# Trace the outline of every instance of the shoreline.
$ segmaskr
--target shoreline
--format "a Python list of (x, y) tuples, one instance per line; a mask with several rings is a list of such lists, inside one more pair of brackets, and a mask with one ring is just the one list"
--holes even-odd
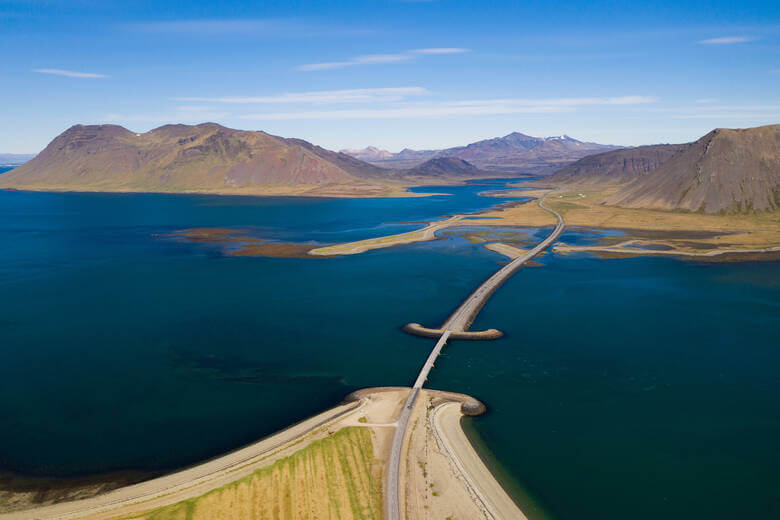
[(437, 406), (431, 413), (435, 435), (448, 452), (453, 463), (460, 471), (461, 476), (474, 499), (478, 501), (491, 517), (497, 519), (506, 519), (529, 520), (528, 516), (520, 508), (519, 504), (510, 496), (508, 492), (485, 462), (463, 428), (462, 423), (464, 416), (454, 403), (447, 403)]
[(656, 250), (650, 249), (623, 247), (636, 242), (633, 240), (628, 240), (614, 246), (575, 246), (564, 244), (553, 247), (553, 251), (563, 253), (571, 253), (588, 252), (597, 253), (601, 252), (621, 254), (633, 256), (682, 256), (706, 258), (712, 258), (723, 255), (735, 255), (752, 254), (773, 253), (780, 252), (780, 246), (774, 246), (765, 248), (751, 249), (732, 249), (712, 250), (699, 253), (695, 252), (672, 250)]
[(82, 187), (60, 186), (30, 186), (20, 187), (0, 185), (0, 191), (43, 193), (66, 193), (143, 194), (198, 195), (268, 197), (345, 198), (414, 198), (450, 194), (444, 193), (426, 193), (410, 191), (417, 188), (461, 186), (482, 181), (497, 180), (518, 180), (517, 176), (507, 177), (484, 177), (456, 179), (436, 179), (418, 183), (406, 182), (395, 184), (351, 184), (347, 183), (287, 185), (283, 184), (255, 185), (251, 188), (221, 189), (153, 189)]
[(359, 410), (362, 402), (348, 402), (331, 408), (248, 445), (225, 454), (159, 477), (115, 489), (86, 499), (61, 502), (38, 507), (0, 513), (0, 520), (28, 520), (32, 517), (65, 519), (86, 518), (113, 518), (120, 515), (133, 514), (197, 496), (221, 485), (228, 484), (250, 473), (255, 467), (262, 467), (270, 463), (269, 458), (302, 442), (310, 435), (346, 415)]
[(474, 418), (463, 416), (460, 420), (460, 426), (473, 449), (482, 462), (488, 469), (493, 477), (522, 512), (531, 520), (552, 520), (552, 516), (548, 513), (519, 480), (515, 479), (508, 471), (488, 445), (481, 437)]
[[(751, 215), (703, 215), (655, 210), (642, 210), (602, 206), (595, 200), (600, 198), (591, 192), (571, 194), (547, 189), (492, 191), (486, 196), (515, 195), (522, 199), (470, 214), (461, 214), (459, 223), (450, 222), (452, 218), (432, 222), (427, 227), (417, 231), (334, 245), (319, 249), (334, 251), (347, 251), (351, 254), (408, 243), (439, 239), (435, 232), (455, 225), (459, 227), (508, 228), (514, 227), (541, 228), (555, 224), (554, 219), (531, 202), (556, 192), (559, 196), (546, 198), (548, 204), (567, 219), (574, 218), (568, 227), (602, 231), (619, 231), (625, 233), (620, 243), (636, 242), (649, 247), (643, 248), (619, 248), (614, 244), (598, 244), (583, 246), (558, 245), (551, 250), (562, 253), (587, 251), (630, 256), (644, 256), (661, 255), (707, 259), (714, 261), (739, 259), (740, 255), (773, 257), (780, 249), (780, 212)], [(495, 241), (483, 238), (484, 247), (511, 259), (522, 254), (524, 249), (503, 243), (503, 239)], [(427, 238), (420, 234), (430, 229)]]
[[(80, 500), (72, 500), (0, 514), (0, 520), (47, 519), (91, 519), (144, 518), (162, 511), (175, 510), (185, 503), (195, 503), (234, 489), (238, 481), (245, 482), (261, 471), (293, 457), (345, 430), (357, 428), (370, 431), (378, 463), (384, 468), (390, 453), (390, 440), (410, 387), (378, 387), (359, 390), (348, 395), (342, 403), (261, 440), (226, 454), (178, 471)], [(494, 520), (498, 518), (527, 519), (513, 499), (483, 461), (462, 426), (462, 404), (474, 400), (467, 395), (435, 390), (422, 390), (424, 397), (415, 406), (415, 429), (406, 435), (405, 464), (411, 472), (417, 468), (411, 459), (412, 446), (425, 442), (431, 460), (425, 459), (426, 479), (424, 483), (408, 477), (405, 482), (407, 497), (427, 493), (425, 500), (406, 504), (410, 519), (435, 511), (458, 517)], [(452, 500), (439, 500), (439, 493), (452, 496)], [(446, 410), (441, 420), (437, 420), (437, 410)], [(421, 419), (426, 423), (423, 428), (416, 428)], [(435, 413), (429, 413), (428, 402)], [(429, 446), (430, 439), (435, 439), (434, 445)]]
[(353, 198), (409, 198), (424, 197), (443, 194), (437, 193), (420, 193), (408, 191), (408, 188), (425, 187), (425, 185), (413, 185), (409, 186), (400, 186), (398, 190), (394, 189), (383, 191), (356, 193), (347, 191), (341, 192), (340, 191), (317, 193), (316, 189), (323, 188), (320, 186), (301, 191), (291, 190), (260, 190), (256, 191), (206, 190), (181, 190), (177, 191), (165, 190), (105, 189), (77, 189), (62, 187), (43, 187), (39, 188), (31, 187), (22, 188), (6, 187), (0, 187), (0, 191), (15, 192), (44, 193), (109, 194), (156, 194), (179, 195), (204, 195), (254, 197), (292, 197), (348, 199)]
[[(717, 261), (727, 258), (733, 260), (741, 255), (766, 256), (776, 254), (780, 245), (780, 218), (770, 213), (751, 215), (701, 215), (679, 212), (601, 206), (597, 203), (606, 192), (584, 191), (580, 193), (559, 192), (559, 196), (548, 199), (552, 207), (557, 207), (573, 227), (584, 227), (595, 230), (614, 230), (626, 232), (626, 240), (639, 240), (648, 233), (675, 233), (680, 235), (676, 240), (683, 245), (677, 246), (666, 240), (646, 240), (651, 247), (671, 246), (671, 250), (615, 248), (613, 244), (586, 246), (560, 245), (553, 250), (560, 253), (586, 251), (607, 255), (696, 257)], [(520, 182), (507, 185), (507, 189), (481, 192), (483, 196), (494, 197), (501, 196), (523, 198), (472, 213), (462, 214), (431, 222), (423, 228), (410, 232), (308, 249), (303, 246), (296, 248), (295, 256), (323, 257), (361, 253), (366, 251), (437, 239), (436, 232), (455, 225), (489, 227), (542, 227), (555, 224), (548, 214), (538, 212), (530, 202), (552, 192), (552, 188), (526, 187)], [(307, 186), (297, 189), (285, 186), (252, 191), (228, 190), (206, 190), (158, 191), (123, 189), (73, 189), (65, 187), (0, 188), (5, 191), (21, 191), (39, 193), (75, 193), (199, 195), (255, 197), (360, 198), (394, 198), (434, 196), (438, 193), (415, 193), (408, 188), (432, 186), (454, 186), (469, 183), (504, 178), (462, 180), (446, 183), (391, 186), (389, 191), (354, 192), (346, 185), (320, 186)], [(510, 258), (517, 253), (506, 245), (498, 243), (484, 246)], [(716, 243), (708, 244), (696, 236), (704, 231), (713, 235)], [(287, 252), (274, 252), (269, 256), (288, 256)], [(263, 251), (244, 256), (264, 256)], [(725, 237), (736, 238), (736, 243), (727, 242)]]

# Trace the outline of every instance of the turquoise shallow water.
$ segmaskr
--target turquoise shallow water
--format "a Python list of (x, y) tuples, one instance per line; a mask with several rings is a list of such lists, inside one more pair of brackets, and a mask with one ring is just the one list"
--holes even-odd
[[(486, 207), (501, 201), (477, 196), (485, 185), (429, 189), (454, 195), (415, 199), (350, 200), (154, 195), (0, 193), (0, 465), (23, 473), (66, 476), (118, 469), (166, 470), (227, 451), (333, 405), (355, 387), (410, 384), (433, 342), (404, 335), (399, 327), (410, 320), (436, 326), (505, 259), (459, 237), (326, 260), (223, 257), (214, 245), (180, 243), (160, 236), (177, 229), (203, 226), (246, 227), (259, 236), (292, 241), (338, 242), (412, 229), (408, 223)], [(500, 327), (508, 336), (496, 342), (453, 342), (431, 376), (431, 387), (471, 393), (487, 402), (490, 412), (470, 424), (511, 480), (533, 498), (533, 505), (553, 518), (774, 518), (780, 514), (780, 481), (774, 469), (780, 464), (779, 364), (780, 263), (701, 264), (665, 258), (601, 260), (589, 255), (546, 255), (540, 267), (524, 268), (494, 295), (474, 328)], [(586, 232), (567, 232), (564, 242), (585, 242), (596, 237)], [(529, 231), (539, 239), (548, 230)]]

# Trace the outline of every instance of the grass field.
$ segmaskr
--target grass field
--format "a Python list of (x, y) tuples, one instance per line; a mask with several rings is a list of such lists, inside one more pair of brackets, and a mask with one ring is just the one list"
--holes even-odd
[(382, 498), (381, 465), (374, 457), (372, 434), (366, 427), (346, 427), (323, 439), (316, 441), (292, 455), (239, 480), (198, 497), (125, 519), (148, 520), (210, 520), (219, 519), (242, 520), (290, 520), (315, 518), (325, 520), (369, 520), (382, 518)]

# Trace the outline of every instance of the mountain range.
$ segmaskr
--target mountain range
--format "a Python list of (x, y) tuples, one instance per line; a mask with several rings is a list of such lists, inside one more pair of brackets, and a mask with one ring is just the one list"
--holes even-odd
[(505, 136), (480, 141), (463, 146), (439, 150), (419, 150), (405, 149), (398, 153), (393, 153), (374, 147), (368, 147), (360, 150), (346, 149), (341, 152), (375, 165), (390, 168), (411, 168), (434, 158), (455, 158), (465, 160), (480, 169), (503, 174), (517, 174), (521, 173), (541, 175), (550, 174), (567, 164), (592, 154), (620, 148), (616, 146), (579, 141), (565, 135), (543, 138), (529, 136), (518, 132), (514, 132)]
[(741, 213), (776, 210), (780, 204), (780, 125), (776, 124), (746, 129), (715, 129), (693, 143), (647, 146), (603, 153), (587, 157), (563, 168), (548, 179), (551, 183), (566, 186), (611, 186), (619, 188), (603, 203), (618, 206), (709, 213)]
[[(403, 194), (405, 185), (446, 184), (470, 179), (517, 175), (511, 170), (523, 163), (522, 172), (546, 172), (557, 163), (567, 163), (544, 181), (559, 186), (611, 187), (605, 205), (710, 213), (731, 213), (776, 210), (780, 204), (780, 124), (744, 129), (716, 129), (692, 143), (655, 145), (621, 149), (574, 140), (564, 135), (556, 138), (537, 138), (518, 133), (447, 150), (433, 151), (405, 150), (389, 159), (365, 161), (355, 157), (376, 158), (386, 156), (381, 150), (371, 149), (348, 153), (330, 151), (300, 139), (277, 137), (261, 131), (233, 130), (211, 122), (197, 125), (166, 125), (145, 133), (135, 133), (116, 125), (73, 126), (54, 139), (42, 152), (24, 164), (0, 175), (0, 188), (85, 191), (137, 191), (267, 194), (331, 196), (386, 196)], [(571, 162), (576, 153), (584, 157)]]
[(75, 125), (58, 136), (35, 158), (0, 177), (0, 187), (23, 189), (54, 190), (199, 192), (230, 193), (275, 193), (325, 195), (378, 195), (402, 191), (412, 178), (417, 184), (493, 176), (460, 159), (432, 159), (409, 169), (393, 170), (366, 163), (349, 155), (324, 149), (303, 140), (274, 136), (261, 131), (231, 130), (213, 122), (196, 125), (166, 125), (144, 133), (135, 133), (116, 125)]
[(22, 154), (4, 153), (0, 153), (0, 167), (8, 166), (11, 167), (18, 166), (26, 162), (35, 157), (35, 154)]

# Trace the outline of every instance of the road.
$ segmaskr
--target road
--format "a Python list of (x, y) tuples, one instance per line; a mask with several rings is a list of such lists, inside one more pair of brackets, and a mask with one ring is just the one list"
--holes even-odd
[(399, 484), (401, 453), (406, 430), (411, 412), (421, 389), (441, 350), (449, 338), (451, 331), (445, 331), (438, 341), (425, 363), (405, 403), (398, 421), (392, 444), (388, 467), (386, 483), (387, 520), (400, 520), (399, 498)]
[(479, 312), (492, 294), (510, 277), (528, 261), (550, 246), (560, 235), (564, 229), (564, 223), (561, 215), (544, 205), (544, 198), (539, 201), (540, 207), (554, 214), (557, 218), (558, 222), (552, 233), (528, 252), (514, 259), (494, 274), (474, 291), (461, 305), (445, 323), (442, 328), (443, 330), (466, 331), (471, 325)]
[(544, 198), (539, 201), (540, 207), (554, 214), (557, 218), (558, 222), (552, 233), (527, 253), (513, 260), (490, 277), (469, 296), (444, 324), (442, 336), (438, 340), (422, 368), (402, 409), (394, 436), (388, 465), (385, 494), (387, 520), (401, 520), (399, 494), (399, 482), (401, 462), (401, 454), (411, 411), (437, 357), (453, 332), (461, 332), (467, 330), (485, 303), (498, 287), (528, 261), (550, 246), (560, 235), (564, 228), (564, 222), (560, 214), (544, 205)]

